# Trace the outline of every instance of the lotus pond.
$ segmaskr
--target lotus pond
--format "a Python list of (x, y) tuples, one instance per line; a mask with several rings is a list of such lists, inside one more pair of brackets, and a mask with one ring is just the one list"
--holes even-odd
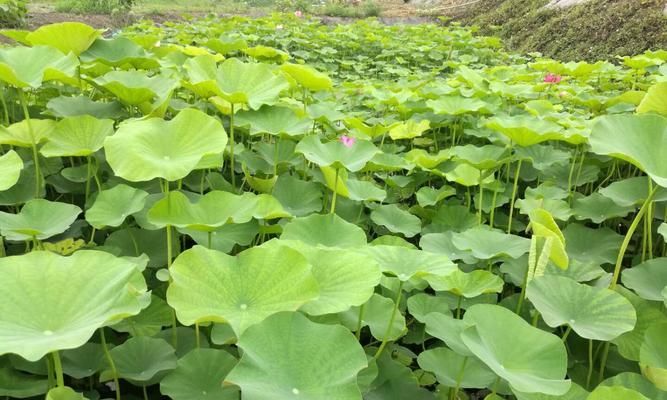
[(2, 31), (18, 43), (0, 49), (1, 112), (0, 145), (0, 395), (6, 398), (89, 399), (370, 399), (667, 400), (667, 50), (605, 62), (563, 63), (539, 56), (507, 53), (497, 38), (476, 36), (472, 30), (454, 25), (386, 26), (372, 20), (337, 27), (289, 15), (260, 18), (206, 18), (156, 26), (146, 21), (110, 37), (78, 22), (49, 25), (34, 31)]

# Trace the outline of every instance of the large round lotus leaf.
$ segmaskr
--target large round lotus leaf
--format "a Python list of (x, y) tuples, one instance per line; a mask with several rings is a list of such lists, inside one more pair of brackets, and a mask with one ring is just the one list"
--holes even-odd
[(61, 233), (67, 230), (81, 212), (80, 208), (74, 205), (66, 203), (54, 202), (42, 199), (33, 199), (26, 203), (18, 214), (13, 214), (4, 212), (0, 212), (0, 231), (7, 239), (19, 241), (36, 239), (43, 240)]
[(571, 223), (566, 226), (562, 233), (567, 244), (566, 249), (569, 256), (572, 260), (599, 265), (607, 263), (614, 263), (623, 240), (623, 236), (608, 228), (603, 228), (593, 229), (577, 223)]
[(295, 149), (296, 152), (303, 154), (306, 159), (320, 166), (330, 166), (333, 168), (345, 168), (350, 171), (355, 172), (363, 168), (365, 164), (381, 151), (374, 144), (369, 141), (356, 141), (350, 148), (338, 141), (333, 141), (325, 143), (320, 142), (317, 136), (312, 135), (306, 137), (299, 142)]
[(312, 91), (332, 90), (333, 83), (331, 79), (325, 74), (316, 70), (310, 66), (298, 64), (286, 63), (280, 66), (280, 69), (287, 74), (301, 86)]
[(322, 210), (322, 191), (319, 185), (311, 181), (305, 181), (290, 175), (280, 175), (277, 180), (273, 189), (272, 195), (280, 202), (286, 211), (295, 216), (305, 216)]
[(139, 313), (146, 303), (146, 285), (136, 263), (130, 260), (118, 258), (106, 252), (81, 250), (68, 257), (60, 256), (50, 252), (38, 251), (19, 256), (14, 256), (0, 259), (3, 283), (0, 287), (0, 296), (3, 300), (0, 304), (0, 354), (15, 353), (28, 360), (35, 361), (52, 351), (79, 347), (88, 341), (96, 329), (117, 320)]
[(262, 63), (244, 63), (235, 58), (230, 58), (224, 62), (219, 66), (216, 78), (220, 97), (234, 104), (246, 104), (253, 109), (257, 109), (264, 104), (272, 104), (276, 102), (281, 91), (287, 88), (288, 84), (284, 77), (276, 75), (271, 71), (269, 65)]
[[(639, 206), (645, 201), (649, 194), (649, 190), (646, 176), (639, 176), (620, 180), (618, 180), (599, 190), (599, 193), (611, 199), (617, 204), (621, 206)], [(663, 201), (667, 200), (667, 189), (660, 187), (654, 196), (654, 201)]]
[(433, 289), (437, 291), (448, 291), (453, 293), (458, 296), (462, 296), (468, 298), (476, 297), (486, 293), (497, 293), (502, 291), (503, 287), (503, 280), (495, 274), (485, 270), (473, 270), (469, 274), (459, 270), (455, 270), (451, 273), (444, 276), (426, 276), (425, 278)]
[(478, 304), (469, 308), (464, 315), (464, 321), (470, 325), (461, 332), (461, 338), (470, 351), (502, 378), (508, 381), (512, 388), (522, 392), (532, 393), (536, 392), (555, 395), (561, 395), (567, 392), (571, 381), (563, 380), (567, 371), (567, 353), (562, 340), (558, 337), (532, 326), (508, 309), (497, 305)]
[(173, 316), (173, 311), (162, 298), (152, 295), (150, 304), (137, 315), (124, 319), (110, 327), (117, 332), (125, 332), (129, 333), (133, 336), (153, 336), (160, 332), (162, 328), (171, 325)]
[(448, 301), (444, 297), (438, 296), (434, 296), (421, 292), (409, 297), (407, 301), (408, 312), (418, 321), (424, 323), (427, 315), (431, 313), (439, 313), (447, 315), (451, 315)]
[(567, 151), (557, 149), (548, 144), (546, 145), (532, 145), (528, 147), (515, 146), (515, 155), (517, 158), (530, 161), (535, 169), (542, 171), (555, 164), (559, 164), (567, 163), (570, 159), (571, 153)]
[(299, 240), (307, 244), (314, 245), (322, 245), (330, 247), (358, 247), (366, 245), (366, 234), (361, 228), (344, 220), (336, 214), (328, 215), (313, 214), (306, 217), (296, 218), (291, 221), (284, 226), (281, 239), (288, 240)]
[(83, 379), (94, 375), (100, 370), (104, 362), (104, 352), (101, 344), (92, 342), (88, 342), (82, 346), (74, 349), (65, 350), (61, 353), (62, 363), (64, 374), (77, 379)]
[(401, 233), (406, 237), (412, 237), (421, 232), (421, 220), (416, 216), (404, 210), (394, 203), (389, 205), (380, 205), (372, 211), (370, 216), (372, 221), (378, 225), (381, 225), (385, 227), (390, 231), (396, 233)]
[(9, 364), (0, 367), (0, 396), (7, 396), (10, 398), (27, 398), (35, 396), (42, 395), (47, 392), (49, 383), (46, 377), (38, 376), (21, 372), (12, 368)]
[(420, 367), (424, 370), (434, 373), (439, 383), (448, 387), (456, 387), (458, 382), (460, 388), (485, 388), (493, 384), (497, 377), (496, 374), (477, 358), (464, 356), (444, 347), (425, 350), (419, 354), (417, 361)]
[(106, 138), (104, 146), (108, 162), (118, 177), (134, 182), (151, 180), (160, 177), (172, 182), (181, 179), (190, 173), (204, 156), (223, 153), (227, 142), (227, 135), (220, 121), (200, 111), (187, 108), (170, 121), (154, 118), (143, 120), (131, 120), (121, 124), (115, 135)]
[(119, 36), (109, 39), (98, 38), (80, 57), (81, 60), (88, 63), (98, 61), (108, 65), (115, 66), (131, 65), (137, 69), (151, 69), (158, 68), (160, 64), (157, 59), (150, 58), (150, 57), (143, 48), (131, 40), (125, 37)]
[(457, 232), (452, 234), (452, 242), (457, 249), (464, 251), (471, 252), (474, 257), (481, 260), (485, 260), (504, 256), (514, 258), (518, 258), (524, 254), (528, 253), (530, 246), (530, 240), (519, 236), (507, 234), (483, 228), (473, 228), (459, 233)]
[(660, 82), (651, 86), (646, 94), (637, 108), (637, 113), (641, 114), (648, 113), (658, 113), (667, 116), (667, 82)]
[(88, 400), (82, 394), (75, 391), (72, 388), (65, 386), (61, 387), (57, 387), (50, 390), (47, 394), (45, 400)]
[(461, 333), (469, 326), (464, 320), (453, 318), (449, 313), (431, 312), (424, 317), (425, 331), (430, 335), (441, 340), (450, 348), (459, 354), (472, 357), (473, 354), (464, 343), (461, 337)]
[(644, 337), (644, 341), (640, 348), (640, 353), (639, 362), (644, 376), (649, 380), (654, 383), (656, 387), (667, 392), (667, 340), (664, 339), (667, 337), (667, 323), (658, 323), (651, 326), (647, 329)]
[(146, 102), (149, 102), (156, 98), (163, 98), (176, 88), (178, 82), (170, 78), (161, 75), (149, 76), (143, 72), (135, 71), (125, 71), (115, 70), (95, 79), (95, 83), (109, 91), (122, 102), (131, 105), (139, 105)]
[(37, 46), (33, 47), (9, 47), (0, 49), (0, 80), (1, 80), (12, 86), (22, 88), (30, 87), (35, 89), (41, 87), (43, 81), (57, 80), (72, 81), (77, 69), (79, 64), (75, 55), (71, 54), (65, 55), (55, 48), (47, 46)]
[(260, 230), (258, 221), (253, 220), (243, 224), (227, 224), (211, 232), (210, 239), (210, 247), (209, 244), (209, 235), (207, 231), (196, 230), (192, 229), (179, 229), (179, 231), (191, 237), (196, 243), (208, 248), (214, 249), (226, 253), (230, 253), (233, 249), (235, 245), (248, 246), (252, 244), (254, 239), (258, 235)]
[(487, 113), (489, 110), (489, 104), (477, 98), (470, 98), (459, 96), (441, 96), (434, 100), (430, 100), (426, 101), (427, 106), (433, 110), (435, 114), (458, 115), (477, 112), (482, 113)]
[(648, 398), (654, 400), (663, 400), (667, 399), (667, 391), (663, 391), (657, 388), (654, 384), (638, 373), (627, 372), (623, 372), (619, 374), (609, 378), (599, 384), (602, 386), (621, 386), (641, 393)]
[(268, 318), (261, 323), (248, 329), (239, 339), (238, 346), (244, 351), (240, 361), (227, 377), (226, 381), (240, 386), (244, 400), (275, 400), (300, 398), (313, 399), (346, 400), (358, 400), (362, 398), (357, 382), (357, 373), (367, 366), (366, 356), (362, 348), (350, 331), (339, 325), (323, 325), (312, 322), (302, 314), (284, 312)]
[(407, 281), (414, 277), (423, 277), (432, 275), (437, 276), (444, 276), (452, 273), (457, 270), (457, 266), (444, 254), (433, 253), (401, 246), (378, 245), (376, 246), (369, 246), (359, 250), (373, 257), (379, 265), (381, 270), (386, 273), (396, 276), (400, 281)]
[(638, 392), (621, 386), (598, 386), (585, 400), (651, 400)]
[(273, 135), (300, 136), (310, 133), (312, 129), (312, 123), (309, 119), (300, 117), (291, 109), (287, 107), (263, 105), (259, 110), (242, 111), (235, 115), (235, 126), (248, 126), (251, 135), (258, 135), (266, 133)]
[[(110, 350), (110, 355), (114, 362), (119, 377), (124, 379), (136, 385), (155, 383), (156, 379), (164, 376), (165, 372), (172, 370), (176, 367), (177, 360), (174, 348), (163, 339), (144, 336), (140, 336), (129, 339), (122, 344)], [(111, 377), (112, 371), (108, 370), (101, 373), (101, 380)]]
[(348, 327), (355, 329), (360, 321), (360, 327), (368, 326), (373, 337), (380, 341), (385, 340), (395, 340), (406, 334), (406, 321), (404, 316), (399, 310), (395, 313), (393, 321), (390, 326), (391, 315), (394, 311), (395, 301), (376, 293), (363, 305), (363, 310), (359, 307), (354, 307), (344, 313), (339, 314), (343, 319)]
[(480, 170), (486, 170), (497, 167), (499, 165), (504, 164), (509, 156), (509, 152), (507, 148), (494, 145), (487, 145), (479, 147), (474, 145), (468, 144), (470, 145), (456, 146), (450, 149), (452, 156), (469, 164)]
[(270, 220), (290, 216), (282, 207), (278, 201), (270, 195), (264, 194), (259, 195), (249, 192), (238, 195), (221, 191), (212, 191), (201, 197), (196, 203), (191, 203), (185, 194), (178, 192), (171, 192), (163, 199), (154, 204), (148, 213), (148, 221), (157, 226), (171, 225), (180, 228), (208, 231), (213, 231), (227, 223), (244, 223), (249, 221), (253, 218)]
[(38, 144), (46, 140), (51, 136), (55, 128), (56, 123), (52, 120), (41, 120), (31, 119), (30, 121), (26, 120), (13, 124), (7, 127), (0, 127), (0, 144), (6, 144), (23, 147), (29, 147), (34, 144)]
[(160, 392), (174, 400), (238, 400), (240, 391), (234, 386), (223, 387), (223, 381), (238, 361), (226, 351), (215, 349), (194, 349), (182, 358), (178, 360), (176, 368), (160, 381)]
[(406, 121), (394, 124), (389, 131), (389, 135), (393, 140), (408, 139), (412, 139), (421, 136), (425, 132), (430, 129), (430, 122), (428, 119), (424, 119), (418, 122), (414, 119), (410, 119)]
[(112, 119), (119, 119), (124, 115), (121, 103), (116, 101), (102, 102), (95, 101), (86, 96), (59, 96), (51, 98), (47, 103), (44, 114), (51, 115), (61, 118), (74, 116), (89, 115), (101, 119), (109, 118)]
[(636, 361), (640, 361), (640, 348), (645, 339), (645, 334), (648, 328), (656, 324), (663, 323), (667, 323), (667, 316), (665, 315), (663, 305), (656, 302), (644, 300), (629, 290), (621, 286), (617, 286), (615, 290), (630, 301), (636, 311), (637, 321), (633, 330), (622, 335), (611, 341), (617, 345), (619, 354), (625, 358), (631, 360)]
[(667, 258), (662, 257), (660, 258), (652, 259), (628, 269), (623, 270), (622, 275), (622, 281), (624, 286), (635, 291), (641, 297), (647, 300), (660, 301), (664, 300), (662, 292), (667, 286)]
[(18, 181), (23, 167), (23, 162), (21, 158), (14, 150), (11, 150), (1, 156), (0, 157), (0, 192), (8, 189), (15, 185)]
[(657, 115), (646, 114), (648, 115), (607, 115), (600, 118), (593, 128), (589, 140), (593, 152), (604, 155), (609, 155), (630, 162), (642, 170), (654, 180), (660, 186), (667, 187), (667, 165), (664, 161), (664, 155), (662, 151), (667, 145), (667, 118)]
[(574, 216), (577, 220), (590, 220), (594, 223), (599, 224), (608, 219), (618, 217), (624, 217), (634, 210), (634, 206), (620, 206), (611, 199), (608, 198), (599, 193), (594, 193), (589, 196), (578, 198), (573, 202), (572, 209)]
[(307, 302), (315, 299), (318, 294), (317, 282), (310, 271), (310, 266), (304, 256), (292, 249), (284, 246), (256, 247), (246, 250), (235, 257), (199, 246), (195, 246), (178, 256), (170, 269), (172, 280), (167, 292), (167, 302), (175, 309), (179, 320), (185, 325), (209, 321), (229, 323), (238, 335), (250, 326), (260, 322), (270, 315), (283, 311), (294, 311)]
[(25, 39), (34, 46), (39, 45), (46, 45), (56, 48), (66, 54), (70, 52), (77, 56), (89, 48), (92, 43), (101, 35), (102, 31), (97, 30), (85, 24), (77, 22), (64, 22), (45, 25), (26, 35)]
[(370, 380), (366, 385), (368, 392), (364, 396), (365, 399), (372, 400), (402, 400), (406, 399), (417, 400), (433, 400), (434, 394), (421, 386), (419, 380), (413, 371), (402, 362), (393, 358), (391, 352), (382, 352), (380, 357), (371, 363), (371, 367), (363, 371), (359, 375), (360, 384), (363, 378)]
[(527, 297), (541, 314), (545, 322), (551, 327), (555, 327), (567, 324), (580, 336), (587, 339), (609, 341), (634, 328), (636, 321), (636, 313), (631, 303), (621, 295), (609, 289), (600, 287), (594, 287), (579, 283), (569, 278), (551, 275), (545, 275), (534, 279), (529, 283), (526, 293)]
[(48, 140), (39, 151), (46, 157), (83, 156), (87, 156), (97, 151), (103, 147), (105, 138), (113, 133), (113, 129), (114, 121), (109, 119), (100, 119), (88, 115), (67, 117), (57, 123), (53, 132), (48, 136)]
[(577, 384), (576, 383), (572, 383), (570, 388), (565, 394), (561, 395), (550, 395), (539, 393), (524, 393), (514, 390), (513, 392), (517, 398), (517, 400), (586, 400), (590, 394), (586, 390)]
[(286, 244), (303, 254), (312, 266), (312, 273), (318, 284), (319, 290), (319, 296), (314, 300), (304, 305), (301, 310), (311, 315), (322, 315), (343, 312), (354, 306), (359, 306), (366, 302), (372, 295), (375, 287), (380, 283), (381, 273), (378, 265), (371, 257), (355, 252), (351, 252), (346, 250), (311, 247), (300, 242), (286, 242)]
[(94, 227), (98, 229), (102, 229), (107, 226), (116, 227), (121, 225), (127, 217), (142, 210), (144, 207), (148, 193), (142, 190), (123, 184), (120, 184), (110, 189), (101, 191), (96, 198), (92, 206), (86, 211), (85, 216), (87, 222)]
[(494, 117), (489, 119), (485, 122), (485, 126), (506, 136), (513, 144), (525, 147), (550, 140), (559, 140), (564, 137), (563, 128), (556, 123), (526, 115), (518, 115), (514, 116)]

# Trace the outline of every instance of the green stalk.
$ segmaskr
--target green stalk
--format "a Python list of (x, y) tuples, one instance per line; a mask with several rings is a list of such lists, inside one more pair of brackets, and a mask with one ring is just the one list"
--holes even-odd
[(197, 321), (195, 324), (195, 338), (196, 348), (199, 349), (200, 347), (200, 329), (199, 324)]
[(364, 305), (362, 304), (359, 309), (358, 319), (357, 323), (357, 327), (355, 332), (355, 336), (358, 342), (360, 340), (361, 328), (362, 323), (365, 309), (364, 310)]
[(479, 196), (478, 217), (478, 224), (482, 226), (482, 219), (483, 199), (483, 176), (482, 178), (483, 172), (484, 171), (480, 170), (479, 177), (480, 181), (479, 182)]
[(562, 339), (563, 342), (567, 342), (566, 341), (572, 329), (571, 326), (568, 325), (568, 326), (561, 339)]
[(459, 373), (457, 375), (455, 386), (450, 397), (450, 400), (455, 400), (458, 398), (458, 394), (460, 389), (462, 379), (464, 375), (465, 369), (468, 359), (467, 355), (463, 360)]
[(9, 125), (9, 114), (7, 105), (5, 97), (5, 87), (4, 85), (0, 87), (0, 101), (3, 107), (4, 121), (5, 125)]
[(100, 336), (104, 354), (111, 369), (112, 373), (112, 377), (116, 388), (115, 392), (116, 396), (116, 400), (121, 400), (120, 386), (118, 377), (118, 373), (114, 362), (109, 351), (104, 332), (103, 326), (100, 330)]
[[(510, 201), (510, 209), (507, 234), (510, 234), (511, 232), (512, 221), (514, 209), (514, 204), (516, 197), (520, 172), (522, 163), (522, 159), (519, 159), (515, 173), (512, 193)], [(509, 177), (509, 170), (508, 175)]]
[(59, 387), (63, 387), (64, 385), (64, 376), (60, 357), (58, 351), (56, 350), (51, 353), (53, 360), (56, 377), (57, 386)]
[(590, 384), (594, 367), (593, 362), (593, 340), (589, 338), (588, 355), (588, 362), (589, 364), (587, 377), (586, 382), (586, 387), (587, 391), (590, 387)]
[[(649, 260), (653, 258), (653, 252), (652, 229), (652, 224), (654, 207), (652, 201), (648, 206), (646, 221), (647, 227), (646, 225), (647, 230), (646, 234), (648, 243), (648, 258)], [(648, 190), (650, 194), (653, 190), (653, 186), (652, 181), (650, 177), (648, 177)]]
[(383, 339), (379, 348), (374, 356), (375, 359), (379, 358), (385, 347), (388, 341), (387, 338), (389, 335), (395, 319), (402, 295), (403, 280), (399, 282), (398, 293), (395, 302), (389, 321), (387, 328), (383, 336)]
[(85, 193), (85, 203), (83, 204), (87, 205), (89, 197), (90, 191), (90, 187), (92, 171), (92, 169), (91, 158), (89, 154), (86, 158), (87, 160), (87, 170), (86, 174)]
[(334, 214), (335, 212), (336, 203), (337, 195), (337, 188), (339, 173), (339, 168), (336, 168), (334, 185), (333, 186), (333, 190), (332, 201), (330, 210), (330, 214)]
[(50, 389), (54, 387), (54, 377), (53, 364), (52, 358), (48, 357), (43, 358), (46, 362), (47, 370), (48, 388)]
[(233, 102), (231, 103), (230, 126), (230, 161), (231, 181), (233, 189), (236, 190), (235, 173), (235, 156), (234, 149), (235, 145), (234, 128), (234, 115), (235, 111)]
[(33, 159), (35, 166), (35, 197), (38, 197), (40, 192), (40, 183), (41, 171), (39, 163), (36, 140), (29, 113), (26, 98), (25, 100), (25, 95), (22, 89), (17, 89), (19, 96), (25, 119), (28, 126), (28, 130), (31, 138), (31, 144)]
[(144, 400), (148, 400), (147, 390), (145, 385), (142, 385), (142, 389), (143, 397)]

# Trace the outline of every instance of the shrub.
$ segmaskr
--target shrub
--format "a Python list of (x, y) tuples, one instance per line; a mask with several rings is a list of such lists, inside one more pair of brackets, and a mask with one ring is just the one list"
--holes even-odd
[(380, 7), (372, 1), (366, 0), (356, 5), (336, 3), (327, 3), (322, 10), (321, 13), (325, 15), (336, 17), (359, 18), (378, 16), (380, 15), (381, 11)]
[(7, 27), (18, 27), (24, 24), (27, 13), (27, 0), (0, 0), (0, 26)]
[(100, 14), (111, 14), (118, 11), (131, 9), (135, 2), (135, 0), (61, 0), (56, 6), (56, 10), (60, 12), (78, 13), (83, 14), (89, 13)]

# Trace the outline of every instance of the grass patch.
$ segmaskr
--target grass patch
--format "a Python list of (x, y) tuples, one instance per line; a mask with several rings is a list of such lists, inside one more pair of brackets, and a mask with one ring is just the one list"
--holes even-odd
[(356, 5), (336, 3), (328, 3), (318, 12), (324, 15), (336, 17), (359, 18), (380, 16), (381, 12), (381, 9), (374, 1), (366, 0)]
[(477, 25), (483, 33), (500, 35), (511, 49), (523, 52), (538, 51), (548, 56), (564, 60), (589, 60), (609, 59), (616, 55), (632, 55), (639, 54), (647, 50), (667, 47), (667, 18), (663, 15), (664, 0), (594, 0), (588, 3), (564, 9), (543, 9), (548, 0), (486, 0), (472, 8), (464, 18), (465, 23)]

